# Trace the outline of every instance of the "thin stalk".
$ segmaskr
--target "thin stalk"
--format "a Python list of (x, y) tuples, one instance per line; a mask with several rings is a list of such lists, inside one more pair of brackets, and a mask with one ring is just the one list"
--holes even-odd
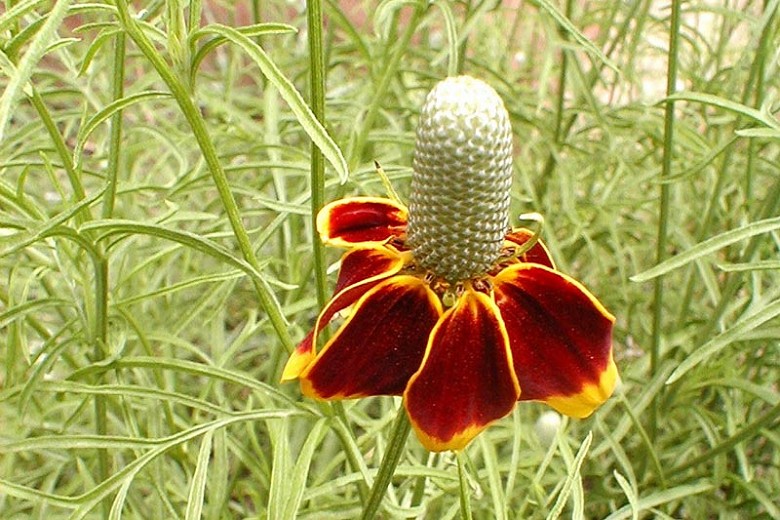
[(361, 520), (371, 520), (376, 514), (398, 464), (411, 429), (411, 426), (404, 407), (402, 406), (399, 410), (395, 420), (387, 448), (385, 452), (375, 479), (372, 486), (370, 495), (361, 516)]
[[(50, 137), (55, 147), (55, 149), (62, 163), (73, 192), (73, 198), (74, 202), (78, 202), (86, 198), (86, 192), (81, 182), (80, 176), (73, 164), (71, 154), (50, 113), (37, 89), (33, 88), (30, 99)], [(79, 224), (92, 219), (91, 213), (89, 207), (84, 207), (76, 214), (76, 219)]]
[[(743, 104), (748, 104), (752, 91), (754, 95), (753, 106), (759, 107), (763, 101), (764, 95), (764, 80), (766, 63), (765, 56), (769, 52), (766, 47), (771, 40), (770, 31), (772, 25), (771, 20), (765, 26), (759, 39), (759, 45), (740, 99)], [(718, 180), (714, 189), (704, 218), (696, 236), (698, 241), (704, 240), (710, 232), (710, 228), (726, 179), (730, 178), (732, 161), (728, 154), (724, 154), (718, 173)], [(753, 195), (753, 175), (756, 153), (756, 143), (755, 139), (749, 139), (748, 143), (744, 200), (743, 204), (746, 214), (750, 214), (749, 210)], [(681, 325), (688, 317), (688, 313), (696, 285), (695, 270), (689, 270), (687, 285), (680, 309), (678, 321)], [(734, 129), (742, 126), (743, 118), (738, 115), (733, 124)], [(742, 256), (742, 260), (749, 259), (747, 252)]]
[[(308, 0), (307, 5), (307, 14), (310, 66), (310, 103), (313, 114), (324, 126), (325, 122), (324, 81), (324, 61), (322, 31), (323, 20), (321, 0)], [(324, 204), (325, 195), (324, 168), (324, 160), (323, 155), (317, 146), (312, 142), (311, 149), (311, 213), (312, 247), (317, 296), (318, 303), (320, 308), (324, 306), (327, 298), (326, 289), (326, 269), (323, 246), (320, 240), (316, 227), (316, 220), (317, 214)]]
[[(312, 246), (315, 282), (318, 304), (320, 308), (325, 306), (327, 299), (327, 277), (324, 248), (316, 228), (316, 218), (325, 201), (325, 179), (323, 154), (313, 142), (311, 148), (311, 175), (310, 179), (311, 197), (311, 214)], [(322, 30), (323, 20), (321, 0), (309, 0), (307, 4), (307, 17), (310, 61), (310, 103), (312, 111), (318, 121), (325, 125), (325, 71)], [(348, 442), (355, 437), (342, 404), (337, 402), (331, 405), (332, 411), (343, 424), (346, 432), (350, 435), (351, 439), (344, 438), (341, 442)], [(360, 467), (358, 461), (351, 456), (351, 452), (347, 451), (348, 460), (352, 470), (357, 471)], [(367, 499), (367, 486), (361, 483), (358, 488), (361, 498)]]
[[(731, 273), (722, 292), (717, 306), (705, 325), (700, 329), (698, 337), (700, 340), (711, 336), (729, 306), (733, 301), (737, 293), (742, 286), (742, 278), (735, 273)], [(765, 196), (764, 203), (760, 212), (758, 212), (757, 219), (767, 218), (776, 214), (780, 205), (780, 179), (776, 179), (772, 187)], [(758, 235), (750, 239), (739, 261), (746, 262), (753, 258), (758, 248), (761, 244), (764, 236)]]
[[(620, 44), (624, 43), (630, 30), (632, 30), (631, 23), (636, 17), (637, 12), (641, 2), (637, 1), (632, 3), (632, 5), (630, 9), (604, 54), (610, 58)], [(545, 180), (549, 174), (554, 170), (556, 158), (555, 154), (549, 154), (543, 169), (543, 174), (537, 188), (537, 196), (538, 200), (542, 199), (547, 185)], [(562, 125), (561, 130), (556, 124), (556, 143), (561, 142), (565, 140), (578, 118), (578, 113), (573, 113)], [(599, 78), (602, 71), (606, 65), (602, 61), (598, 61), (591, 70), (587, 78), (586, 84), (590, 89), (594, 86)], [(569, 7), (567, 3), (567, 11), (566, 16), (570, 17)]]
[[(772, 20), (776, 11), (771, 16), (764, 28), (760, 37), (755, 62), (756, 79), (753, 102), (755, 107), (759, 107), (763, 104), (764, 97), (766, 58), (771, 52), (772, 46), (770, 32), (773, 26)], [(753, 197), (754, 173), (754, 161), (757, 156), (756, 149), (757, 144), (755, 139), (750, 139), (748, 144), (747, 161), (745, 184), (745, 208), (749, 208)], [(768, 6), (768, 0), (764, 1), (764, 11)]]
[(470, 495), (468, 485), (468, 480), (465, 467), (464, 456), (465, 456), (463, 451), (458, 451), (456, 454), (457, 460), (459, 483), (460, 506), (461, 520), (472, 520), (472, 514), (470, 502)]
[[(100, 363), (105, 359), (106, 349), (108, 342), (108, 280), (109, 272), (107, 259), (93, 252), (93, 260), (95, 271), (95, 316), (93, 344), (93, 363)], [(97, 394), (94, 398), (94, 404), (96, 428), (96, 434), (102, 437), (108, 435), (108, 420), (106, 396)], [(98, 460), (98, 477), (100, 482), (105, 482), (109, 476), (109, 458), (107, 448), (98, 448), (97, 452)], [(108, 498), (100, 503), (104, 518), (108, 518), (111, 507), (111, 502)]]
[[(112, 217), (115, 204), (122, 134), (122, 111), (118, 110), (111, 116), (109, 141), (108, 162), (106, 173), (107, 179), (102, 210), (102, 218), (107, 219)], [(112, 100), (118, 100), (124, 96), (125, 62), (126, 41), (124, 33), (117, 33), (115, 40), (112, 85)]]
[[(464, 67), (466, 59), (466, 55), (468, 46), (468, 37), (466, 34), (463, 38), (458, 50), (457, 61), (455, 65), (457, 74), (464, 74)], [(467, 24), (472, 11), (472, 1), (464, 2), (464, 10), (463, 15), (464, 25)]]
[[(554, 136), (552, 146), (556, 149), (561, 146), (564, 135), (563, 119), (566, 88), (566, 81), (568, 70), (568, 51), (564, 48), (561, 52), (561, 64), (558, 82), (558, 95), (556, 105)], [(557, 164), (557, 162), (555, 150), (551, 150), (545, 163), (544, 169), (542, 174), (539, 178), (539, 185), (536, 190), (540, 199), (546, 191), (548, 181)], [(565, 8), (565, 14), (567, 18), (571, 18), (573, 7), (573, 0), (567, 0)], [(566, 34), (563, 29), (559, 29), (559, 34), (562, 39), (566, 40)]]
[(189, 0), (189, 8), (187, 25), (187, 29), (190, 34), (197, 30), (200, 26), (201, 22), (202, 10), (202, 0)]
[[(119, 0), (117, 4), (118, 14), (126, 32), (153, 66), (171, 91), (190, 127), (203, 155), (243, 257), (252, 266), (259, 269), (259, 263), (254, 251), (247, 232), (241, 220), (241, 215), (215, 148), (202, 115), (188, 91), (186, 86), (167, 65), (130, 13), (126, 0)], [(284, 318), (277, 308), (271, 289), (264, 281), (252, 280), (261, 306), (266, 313), (276, 333), (285, 349), (290, 352), (295, 348)]]
[(720, 443), (701, 455), (678, 466), (669, 471), (669, 475), (675, 475), (712, 459), (716, 456), (733, 448), (740, 443), (753, 437), (760, 434), (761, 429), (766, 429), (770, 431), (775, 431), (777, 426), (774, 424), (780, 415), (780, 403), (774, 405), (771, 409), (754, 421), (746, 426), (742, 431)]
[(382, 105), (385, 100), (390, 81), (396, 76), (399, 64), (417, 27), (418, 23), (423, 11), (419, 4), (416, 4), (409, 22), (387, 64), (374, 93), (372, 101), (367, 110), (359, 132), (349, 153), (349, 164), (350, 170), (354, 170), (359, 164), (370, 131)]
[[(672, 167), (675, 118), (674, 110), (675, 106), (674, 102), (667, 102), (665, 108), (663, 153), (660, 189), (659, 218), (657, 234), (656, 263), (661, 263), (667, 255), (669, 213), (670, 209), (671, 183), (662, 182), (671, 175)], [(659, 366), (660, 350), (663, 322), (663, 277), (657, 277), (654, 282), (653, 302), (652, 311), (653, 315), (652, 336), (650, 351), (650, 378), (655, 375)], [(680, 25), (681, 0), (672, 0), (672, 5), (666, 90), (667, 96), (671, 96), (676, 90)], [(656, 396), (650, 409), (649, 426), (649, 433), (651, 440), (655, 439), (657, 431), (658, 401)]]
[[(229, 185), (225, 172), (221, 165), (214, 144), (209, 135), (205, 121), (183, 83), (170, 69), (130, 14), (126, 0), (120, 0), (117, 4), (120, 19), (127, 33), (151, 63), (171, 91), (192, 130), (206, 162), (244, 259), (254, 267), (259, 269), (259, 263), (251, 244), (248, 234), (243, 225), (238, 207)], [(272, 291), (265, 280), (252, 280), (259, 300), (284, 348), (290, 353), (295, 347), (284, 318), (277, 308)], [(348, 425), (343, 407), (331, 407), (339, 419)], [(360, 465), (357, 460), (351, 459), (353, 464)]]

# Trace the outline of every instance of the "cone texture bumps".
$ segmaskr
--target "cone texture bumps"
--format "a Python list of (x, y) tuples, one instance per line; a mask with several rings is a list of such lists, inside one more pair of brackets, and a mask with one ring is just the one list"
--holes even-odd
[(485, 272), (497, 261), (509, 223), (508, 213), (512, 180), (512, 140), (509, 116), (500, 97), (490, 86), (479, 80), (466, 76), (444, 79), (429, 93), (422, 109), (417, 129), (409, 212), (409, 242), (414, 256), (421, 266), (450, 282), (462, 281)]

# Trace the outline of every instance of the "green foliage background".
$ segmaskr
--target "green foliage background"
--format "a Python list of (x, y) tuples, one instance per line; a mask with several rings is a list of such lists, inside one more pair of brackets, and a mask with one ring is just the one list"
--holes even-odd
[(379, 160), (402, 197), (408, 188), (417, 112), (430, 86), (449, 73), (465, 72), (491, 83), (507, 103), (517, 141), (512, 215), (538, 210), (547, 219), (543, 235), (561, 269), (581, 279), (618, 318), (614, 346), (623, 381), (616, 395), (589, 420), (565, 422), (551, 440), (537, 435), (534, 424), (546, 408), (526, 402), (472, 443), (462, 457), (463, 483), (454, 454), (429, 454), (410, 437), (378, 515), (382, 518), (780, 518), (780, 259), (780, 124), (778, 114), (780, 26), (777, 0), (661, 3), (650, 0), (462, 1), (311, 2), (307, 12), (299, 2), (106, 2), (6, 0), (0, 6), (0, 440), (0, 518), (358, 518), (364, 510), (391, 434), (399, 400), (386, 398), (322, 405), (301, 399), (296, 386), (277, 383), (288, 352), (312, 324), (333, 277), (325, 273), (339, 252), (322, 250), (312, 236), (311, 215), (322, 203), (349, 194), (384, 194), (373, 160)]

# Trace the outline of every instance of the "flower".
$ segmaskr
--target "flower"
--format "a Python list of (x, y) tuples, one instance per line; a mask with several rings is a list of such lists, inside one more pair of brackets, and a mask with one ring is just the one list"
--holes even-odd
[[(320, 313), (314, 327), (291, 355), (281, 380), (299, 379), (303, 395), (320, 399), (346, 399), (378, 395), (401, 395), (412, 426), (422, 444), (431, 451), (462, 450), (480, 431), (511, 412), (518, 400), (541, 400), (563, 415), (586, 418), (612, 394), (617, 378), (611, 339), (614, 318), (584, 286), (556, 269), (544, 244), (529, 229), (508, 229), (508, 207), (511, 182), (511, 131), (503, 103), (491, 87), (473, 78), (459, 77), (440, 82), (427, 97), (418, 127), (410, 208), (392, 199), (369, 197), (347, 198), (330, 203), (318, 213), (317, 228), (324, 244), (345, 248), (333, 296)], [(349, 314), (321, 350), (316, 340), (324, 328), (350, 307)]]

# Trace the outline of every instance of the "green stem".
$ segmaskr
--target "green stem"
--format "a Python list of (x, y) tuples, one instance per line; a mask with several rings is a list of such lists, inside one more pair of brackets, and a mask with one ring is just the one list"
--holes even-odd
[[(323, 20), (321, 0), (308, 0), (307, 7), (308, 39), (309, 38), (311, 107), (313, 114), (324, 126), (325, 122), (324, 81), (324, 61), (322, 31)], [(313, 259), (318, 303), (321, 309), (327, 301), (326, 284), (326, 269), (323, 245), (320, 240), (316, 227), (316, 220), (317, 214), (324, 204), (325, 195), (324, 180), (324, 162), (323, 155), (317, 146), (312, 142), (311, 149), (311, 218)]]
[(759, 434), (761, 429), (767, 429), (775, 432), (777, 425), (773, 424), (780, 415), (780, 403), (777, 403), (766, 413), (748, 425), (740, 432), (724, 441), (703, 454), (691, 460), (672, 469), (668, 474), (675, 475), (686, 470), (712, 459), (716, 456), (733, 448), (738, 444)]
[[(241, 221), (241, 215), (215, 148), (207, 129), (205, 121), (183, 82), (174, 74), (135, 20), (130, 14), (126, 0), (121, 0), (117, 2), (119, 16), (125, 30), (167, 85), (191, 128), (211, 174), (227, 217), (244, 259), (252, 266), (259, 269), (259, 263), (251, 244), (248, 234)], [(270, 288), (263, 280), (252, 280), (261, 305), (285, 349), (290, 352), (295, 348), (284, 318), (278, 308)]]
[[(107, 180), (102, 211), (102, 218), (107, 219), (112, 217), (115, 204), (122, 134), (122, 111), (120, 109), (112, 115), (110, 125), (110, 138), (108, 157), (108, 163), (106, 171)], [(126, 43), (124, 33), (117, 33), (115, 41), (112, 86), (112, 100), (118, 100), (124, 96), (125, 60)]]
[[(743, 287), (742, 278), (734, 275), (737, 273), (731, 273), (722, 292), (717, 306), (705, 324), (701, 327), (697, 337), (699, 342), (712, 335), (726, 311), (733, 302), (739, 290)], [(780, 205), (780, 179), (777, 179), (767, 192), (761, 209), (758, 213), (756, 219), (767, 218), (776, 214)], [(745, 247), (744, 253), (740, 257), (739, 261), (746, 262), (753, 258), (762, 242), (762, 236), (755, 236), (750, 239)]]
[(400, 38), (395, 50), (388, 61), (365, 116), (358, 135), (349, 153), (349, 165), (350, 171), (356, 169), (360, 162), (368, 136), (381, 107), (386, 98), (386, 93), (391, 80), (396, 76), (399, 64), (417, 27), (418, 23), (423, 11), (419, 4), (416, 4), (412, 15), (404, 32)]
[(374, 518), (392, 478), (399, 461), (411, 429), (411, 426), (407, 416), (405, 408), (401, 406), (396, 417), (388, 444), (372, 487), (368, 502), (366, 503), (360, 520), (369, 520)]
[[(671, 184), (662, 181), (671, 175), (672, 167), (675, 116), (674, 111), (675, 106), (673, 102), (667, 102), (665, 108), (662, 170), (660, 175), (661, 187), (656, 254), (656, 263), (661, 263), (667, 255), (669, 212), (670, 208)], [(658, 369), (659, 363), (663, 321), (663, 277), (657, 277), (654, 282), (652, 339), (650, 357), (650, 376), (653, 377)], [(670, 97), (676, 89), (677, 75), (681, 4), (681, 0), (672, 0), (672, 5), (666, 92)], [(658, 401), (657, 395), (650, 410), (649, 432), (651, 440), (655, 438), (657, 430)]]
[[(752, 93), (754, 97), (753, 106), (760, 106), (764, 98), (764, 80), (766, 64), (765, 56), (770, 52), (767, 47), (771, 40), (770, 33), (773, 26), (770, 19), (758, 39), (759, 43), (756, 56), (753, 61), (748, 79), (744, 86), (740, 100), (744, 104), (748, 104)], [(704, 219), (698, 228), (696, 237), (697, 241), (704, 240), (710, 232), (710, 227), (721, 199), (721, 193), (727, 179), (731, 178), (733, 165), (729, 153), (724, 153), (715, 187), (710, 198)], [(748, 144), (745, 178), (744, 206), (748, 215), (750, 214), (748, 209), (752, 206), (754, 167), (757, 154), (755, 150), (756, 140), (750, 138)], [(678, 323), (682, 324), (689, 319), (688, 313), (697, 283), (693, 270), (689, 270), (687, 285), (678, 316)], [(733, 128), (740, 128), (743, 123), (743, 118), (738, 116), (733, 124)], [(749, 259), (745, 253), (741, 260)], [(722, 301), (731, 301), (723, 297)]]
[[(564, 135), (563, 117), (565, 108), (566, 80), (568, 73), (568, 51), (564, 48), (561, 53), (561, 64), (560, 73), (558, 79), (558, 94), (556, 107), (554, 137), (552, 145), (555, 149), (551, 150), (545, 163), (543, 172), (539, 179), (537, 190), (538, 197), (541, 199), (547, 189), (547, 184), (557, 164), (556, 149), (561, 147)], [(567, 18), (571, 18), (573, 7), (573, 0), (567, 0), (565, 8), (565, 14)], [(559, 32), (560, 37), (566, 42), (566, 32), (561, 28)]]
[[(170, 69), (130, 14), (126, 0), (120, 0), (117, 4), (120, 19), (127, 33), (154, 67), (162, 79), (167, 84), (189, 124), (197, 141), (208, 167), (240, 249), (245, 260), (259, 270), (259, 263), (252, 247), (247, 233), (241, 221), (240, 213), (232, 193), (224, 170), (221, 165), (214, 145), (208, 133), (205, 122), (194, 101), (190, 96), (184, 84)], [(265, 281), (252, 280), (259, 300), (284, 348), (290, 353), (296, 347), (289, 333), (287, 325), (275, 302), (271, 289)], [(343, 407), (333, 407), (335, 414), (344, 424), (348, 424)], [(352, 458), (350, 463), (359, 466), (359, 462)]]
[[(633, 30), (632, 22), (638, 24), (639, 20), (636, 15), (639, 7), (643, 2), (637, 1), (632, 3), (629, 11), (604, 53), (606, 57), (611, 57), (619, 45), (625, 45), (629, 31)], [(547, 179), (555, 167), (557, 159), (555, 154), (550, 153), (546, 161), (536, 188), (536, 194), (537, 200), (543, 200), (547, 187)], [(556, 143), (563, 142), (571, 131), (580, 113), (574, 112), (560, 127), (556, 125)], [(591, 89), (601, 77), (601, 73), (607, 65), (600, 61), (590, 71), (585, 84)], [(571, 11), (567, 3), (566, 17), (571, 17)], [(564, 51), (564, 60), (561, 65), (566, 64)], [(576, 106), (578, 98), (572, 104)], [(562, 95), (562, 90), (558, 92)]]
[[(55, 149), (61, 161), (72, 189), (74, 202), (78, 202), (86, 198), (86, 192), (81, 182), (80, 176), (75, 167), (72, 161), (71, 153), (68, 148), (41, 96), (37, 90), (33, 88), (32, 91), (31, 101), (47, 131), (55, 147)], [(89, 207), (84, 207), (76, 214), (76, 219), (79, 224), (92, 219)]]
[(458, 451), (456, 454), (457, 459), (459, 482), (460, 506), (461, 520), (472, 520), (472, 514), (470, 502), (470, 494), (468, 484), (468, 480), (466, 472), (464, 458), (465, 456), (463, 451)]
[[(319, 308), (325, 307), (327, 299), (327, 278), (324, 248), (316, 228), (316, 216), (324, 204), (325, 188), (324, 157), (319, 148), (312, 142), (311, 149), (311, 215), (312, 243), (315, 283)], [(325, 125), (325, 101), (324, 70), (325, 72), (322, 30), (323, 20), (321, 0), (309, 0), (307, 4), (307, 16), (310, 62), (310, 84), (311, 96), (310, 103), (312, 111), (318, 121)], [(332, 411), (344, 427), (344, 431), (350, 438), (344, 437), (341, 442), (348, 443), (355, 439), (342, 404), (337, 402), (331, 405)], [(357, 471), (360, 467), (359, 461), (351, 456), (353, 451), (347, 450), (348, 461), (352, 470)], [(367, 486), (362, 482), (358, 489), (362, 498), (366, 498)]]
[[(93, 343), (93, 363), (101, 363), (105, 358), (108, 341), (108, 280), (109, 272), (107, 260), (96, 253), (92, 253), (95, 272), (95, 293), (96, 291), (94, 332)], [(94, 402), (96, 429), (96, 434), (101, 437), (108, 435), (108, 423), (106, 395), (95, 395)], [(105, 482), (109, 476), (109, 457), (107, 448), (101, 448), (97, 450), (98, 460), (98, 477), (100, 482)], [(101, 503), (104, 518), (108, 518), (111, 506), (111, 501), (107, 499)]]

